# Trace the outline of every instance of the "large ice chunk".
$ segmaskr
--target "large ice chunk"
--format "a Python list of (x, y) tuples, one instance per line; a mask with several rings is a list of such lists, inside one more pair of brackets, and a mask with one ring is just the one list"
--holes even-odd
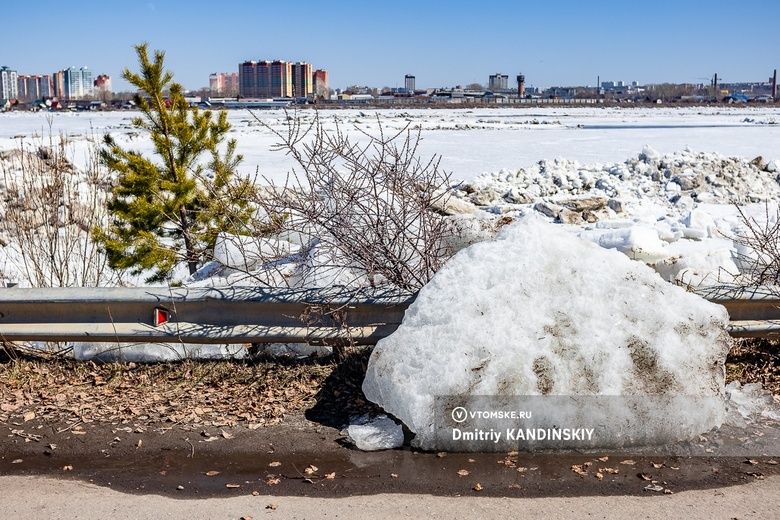
[(404, 435), (402, 426), (397, 424), (390, 418), (383, 414), (373, 419), (359, 418), (354, 424), (350, 424), (347, 429), (348, 436), (358, 449), (365, 451), (375, 451), (399, 448), (403, 445), (404, 439)]
[(608, 230), (599, 229), (582, 231), (579, 237), (593, 242), (606, 249), (615, 249), (634, 259), (649, 262), (654, 262), (670, 255), (654, 229), (640, 226), (632, 226), (627, 228)]
[[(720, 425), (724, 416), (724, 361), (731, 342), (725, 329), (729, 319), (725, 309), (666, 282), (648, 266), (573, 236), (562, 228), (528, 216), (504, 228), (495, 240), (473, 245), (454, 256), (421, 291), (396, 332), (378, 344), (371, 356), (363, 388), (366, 396), (409, 427), (417, 435), (413, 444), (424, 449), (447, 449), (434, 434), (434, 397), (494, 396), (575, 395), (633, 396), (631, 402), (644, 395), (652, 406), (606, 412), (598, 447), (626, 446), (636, 442), (662, 442), (691, 437)], [(516, 449), (518, 444), (503, 440), (492, 445), (497, 450)], [(642, 436), (630, 430), (641, 421)], [(576, 411), (592, 418), (594, 409)], [(560, 420), (575, 422), (582, 417), (565, 417)], [(677, 395), (692, 398), (676, 401)]]

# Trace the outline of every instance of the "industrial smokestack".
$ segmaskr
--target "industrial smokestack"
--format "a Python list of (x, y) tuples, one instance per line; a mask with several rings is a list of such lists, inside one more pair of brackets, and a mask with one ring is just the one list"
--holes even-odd
[(718, 87), (718, 76), (716, 72), (714, 75), (713, 85), (714, 89), (714, 94), (717, 98), (719, 90)]
[(524, 88), (525, 78), (523, 74), (519, 74), (516, 78), (517, 79), (518, 89), (518, 98), (523, 99), (525, 96)]
[(774, 71), (772, 81), (772, 96), (773, 100), (777, 100), (777, 69), (774, 69)]

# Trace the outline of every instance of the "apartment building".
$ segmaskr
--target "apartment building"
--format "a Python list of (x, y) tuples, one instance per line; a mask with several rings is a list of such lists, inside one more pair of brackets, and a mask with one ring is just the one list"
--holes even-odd
[[(314, 84), (315, 80), (312, 65), (305, 62), (290, 63), (282, 60), (270, 61), (247, 61), (239, 64), (238, 83), (238, 92), (241, 97), (246, 98), (308, 97), (315, 92)], [(321, 84), (322, 82), (327, 90), (327, 72), (319, 71)]]
[(62, 97), (66, 99), (79, 99), (87, 97), (92, 97), (94, 94), (94, 86), (92, 72), (85, 67), (79, 68), (71, 67), (68, 69), (64, 70), (63, 93)]
[(112, 84), (111, 77), (108, 75), (100, 74), (94, 81), (94, 94), (99, 97), (110, 97), (112, 93)]
[(16, 71), (10, 69), (6, 66), (0, 67), (0, 99), (8, 100), (13, 99), (18, 99), (18, 75)]
[(416, 79), (414, 75), (410, 75), (406, 74), (404, 79), (405, 91), (410, 94), (413, 94), (416, 88)]
[(500, 73), (497, 73), (489, 76), (489, 80), (488, 85), (489, 90), (508, 90), (508, 76)]
[(319, 69), (313, 72), (313, 88), (316, 99), (330, 99), (330, 93), (328, 85), (328, 72), (325, 70)]
[(211, 96), (219, 97), (226, 96), (233, 97), (237, 95), (239, 90), (239, 73), (212, 73), (209, 77), (209, 88)]
[(292, 73), (292, 85), (294, 97), (308, 97), (314, 92), (313, 85), (312, 65), (305, 62), (298, 62), (293, 64), (291, 69)]

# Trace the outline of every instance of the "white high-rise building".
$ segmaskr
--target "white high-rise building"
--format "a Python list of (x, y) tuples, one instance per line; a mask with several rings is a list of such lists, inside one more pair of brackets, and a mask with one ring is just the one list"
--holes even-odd
[(489, 77), (488, 88), (491, 90), (508, 90), (508, 76), (500, 73), (496, 73), (495, 75), (490, 75)]
[(6, 66), (0, 67), (0, 98), (7, 100), (12, 99), (18, 99), (18, 75), (15, 70), (11, 70)]
[(414, 75), (405, 75), (405, 89), (408, 94), (414, 94), (414, 92), (416, 88), (416, 79)]
[(64, 83), (65, 97), (69, 99), (77, 99), (87, 97), (92, 97), (94, 94), (94, 86), (92, 72), (85, 67), (78, 69), (72, 67), (64, 71)]

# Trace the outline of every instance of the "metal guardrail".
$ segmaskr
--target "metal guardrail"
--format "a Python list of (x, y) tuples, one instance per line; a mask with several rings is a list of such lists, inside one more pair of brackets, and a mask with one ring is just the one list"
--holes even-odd
[(214, 344), (243, 343), (302, 343), (335, 345), (352, 343), (358, 345), (372, 344), (396, 330), (415, 294), (393, 290), (352, 291), (333, 289), (275, 289), (252, 287), (225, 287), (221, 288), (12, 288), (0, 290), (0, 341), (43, 341), (193, 343)]
[[(417, 295), (392, 289), (378, 289), (355, 291), (343, 289), (278, 289), (251, 287), (225, 287), (221, 288), (78, 288), (32, 289), (9, 288), (0, 290), (0, 341), (42, 341), (192, 343), (212, 344), (247, 343), (302, 343), (336, 345), (343, 344), (370, 345), (394, 332), (400, 324), (406, 310)], [(751, 287), (721, 286), (696, 289), (695, 293), (711, 301), (725, 306), (730, 316), (729, 333), (735, 337), (780, 337), (780, 287)]]
[(780, 337), (780, 286), (716, 286), (696, 289), (695, 293), (714, 303), (718, 303), (726, 307), (730, 317), (729, 332), (732, 337), (751, 338), (771, 338)]

